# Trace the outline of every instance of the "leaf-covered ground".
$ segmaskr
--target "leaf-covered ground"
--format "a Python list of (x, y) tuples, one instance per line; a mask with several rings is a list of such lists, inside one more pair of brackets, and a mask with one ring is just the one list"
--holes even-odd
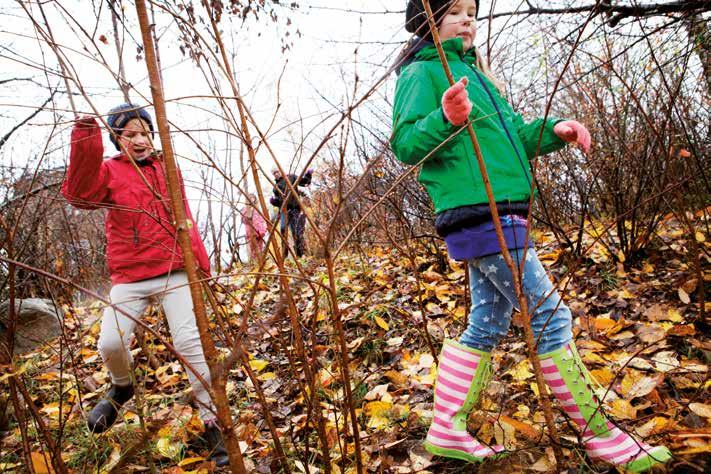
[[(429, 456), (420, 446), (430, 419), (436, 366), (422, 329), (423, 317), (436, 349), (445, 337), (458, 338), (466, 323), (464, 268), (451, 260), (447, 269), (439, 272), (436, 263), (420, 256), (413, 262), (393, 248), (360, 249), (338, 259), (336, 271), (338, 299), (350, 357), (351, 385), (360, 425), (364, 461), (371, 472), (397, 473), (426, 472), (545, 472), (550, 469), (552, 451), (542, 434), (543, 419), (531, 367), (526, 359), (521, 327), (515, 326), (494, 354), (495, 375), (478, 409), (470, 419), (470, 427), (485, 442), (502, 443), (513, 452), (509, 457), (477, 467)], [(588, 236), (586, 259), (572, 260), (549, 234), (535, 234), (539, 255), (558, 282), (575, 317), (575, 337), (582, 356), (599, 384), (609, 412), (623, 427), (654, 444), (666, 444), (676, 455), (668, 467), (671, 472), (708, 472), (711, 447), (711, 417), (708, 320), (701, 320), (699, 287), (711, 283), (707, 226), (696, 218), (698, 232), (690, 235), (672, 218), (662, 224), (654, 244), (639, 260), (622, 262)], [(145, 335), (152, 361), (135, 345), (140, 394), (123, 412), (123, 420), (104, 436), (89, 436), (83, 414), (104, 392), (108, 379), (96, 350), (100, 304), (66, 310), (66, 337), (37, 352), (20, 357), (15, 372), (20, 373), (42, 415), (62, 444), (65, 463), (77, 472), (210, 472), (199, 438), (203, 426), (190, 407), (190, 395), (184, 371), (159, 342)], [(250, 365), (260, 382), (294, 472), (319, 472), (318, 443), (299, 384), (302, 372), (296, 357), (294, 334), (289, 316), (280, 309), (278, 283), (273, 276), (261, 280), (246, 340), (252, 359)], [(302, 338), (313, 360), (310, 366), (322, 385), (318, 393), (326, 420), (334, 472), (354, 472), (352, 445), (342, 447), (336, 426), (342, 427), (344, 390), (340, 381), (336, 335), (326, 293), (312, 291), (327, 280), (326, 267), (317, 258), (302, 259), (312, 283), (293, 279)], [(270, 436), (254, 387), (241, 367), (230, 372), (228, 390), (249, 472), (278, 472)], [(218, 296), (236, 328), (254, 278), (246, 266), (221, 280), (227, 290)], [(575, 433), (560, 411), (556, 410), (569, 472), (606, 472), (606, 467), (591, 464), (577, 444)], [(21, 472), (21, 433), (14, 421), (2, 436), (0, 470)], [(30, 425), (35, 472), (46, 472), (36, 429)], [(700, 247), (703, 276), (700, 280), (690, 249)], [(154, 310), (146, 318), (168, 336), (160, 314)], [(345, 461), (339, 454), (349, 449)]]

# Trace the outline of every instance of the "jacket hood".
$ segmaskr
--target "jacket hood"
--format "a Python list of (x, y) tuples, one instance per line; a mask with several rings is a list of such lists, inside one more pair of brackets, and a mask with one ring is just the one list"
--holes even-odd
[(430, 46), (434, 46), (434, 42), (418, 36), (415, 36), (411, 38), (397, 57), (394, 62), (392, 68), (394, 68), (397, 75), (399, 75), (403, 69), (416, 60), (415, 57), (421, 50)]
[[(414, 62), (419, 61), (439, 60), (437, 49), (433, 42), (429, 40), (415, 36), (408, 43), (393, 64), (398, 76), (404, 68)], [(476, 48), (473, 47), (465, 52), (462, 38), (452, 38), (442, 42), (442, 47), (446, 57), (449, 60), (463, 60), (469, 63), (475, 63), (476, 57)]]

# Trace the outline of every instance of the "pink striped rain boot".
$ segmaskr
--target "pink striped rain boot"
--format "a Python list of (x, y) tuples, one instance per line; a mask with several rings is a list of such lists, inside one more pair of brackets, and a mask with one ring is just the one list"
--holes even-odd
[(495, 456), (503, 450), (502, 446), (489, 447), (479, 442), (468, 433), (466, 425), (468, 416), (478, 399), (481, 392), (490, 379), (491, 371), (491, 360), (490, 353), (485, 353), (465, 346), (451, 340), (445, 340), (439, 360), (438, 372), (435, 387), (433, 420), (424, 443), (425, 450), (435, 455), (472, 462), (480, 462), (489, 457)]
[(671, 452), (665, 447), (652, 447), (636, 439), (608, 421), (597, 398), (594, 394), (590, 377), (573, 343), (569, 344), (551, 353), (539, 355), (545, 380), (553, 393), (572, 420), (584, 431), (583, 438), (586, 450), (591, 459), (597, 459), (622, 468), (629, 472), (644, 472), (656, 465), (666, 463), (671, 457)]

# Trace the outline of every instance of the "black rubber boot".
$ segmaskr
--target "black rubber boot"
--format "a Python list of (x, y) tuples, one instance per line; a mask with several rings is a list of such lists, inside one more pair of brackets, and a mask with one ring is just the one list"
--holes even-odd
[(105, 397), (92, 409), (87, 418), (87, 424), (90, 431), (94, 433), (102, 433), (111, 427), (116, 420), (119, 411), (123, 404), (130, 400), (134, 394), (134, 390), (133, 385), (124, 386), (112, 385)]
[(229, 461), (228, 454), (223, 442), (223, 438), (220, 430), (216, 423), (214, 421), (205, 423), (205, 428), (204, 437), (208, 451), (209, 451), (208, 460), (216, 462), (216, 466), (221, 467), (229, 465)]

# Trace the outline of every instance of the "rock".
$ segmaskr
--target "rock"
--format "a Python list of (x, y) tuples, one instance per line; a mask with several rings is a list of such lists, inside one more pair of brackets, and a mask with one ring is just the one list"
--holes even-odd
[[(14, 354), (21, 354), (29, 352), (61, 334), (61, 314), (55, 307), (51, 299), (23, 299), (15, 301), (16, 326), (14, 349)], [(3, 301), (0, 305), (0, 350), (6, 353), (7, 332), (9, 309), (9, 301)]]

